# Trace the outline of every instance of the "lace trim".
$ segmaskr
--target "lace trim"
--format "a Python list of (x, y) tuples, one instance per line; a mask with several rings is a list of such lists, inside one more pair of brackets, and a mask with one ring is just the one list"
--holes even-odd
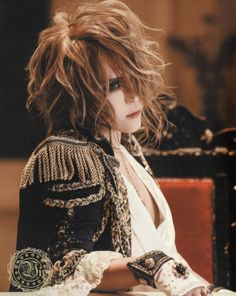
[(190, 268), (188, 268), (188, 270), (189, 274), (187, 278), (185, 277), (180, 277), (176, 276), (175, 269), (176, 269), (175, 262), (174, 260), (166, 262), (161, 268), (160, 271), (156, 274), (155, 279), (155, 285), (170, 296), (178, 296), (183, 295), (188, 292), (192, 289), (199, 287), (207, 287), (207, 285), (202, 281), (194, 274)]
[(54, 273), (53, 274), (52, 282), (53, 284), (60, 283), (70, 275), (73, 273), (76, 267), (82, 259), (86, 254), (86, 251), (82, 249), (78, 251), (76, 250), (75, 250), (68, 253), (61, 259), (63, 260), (58, 260), (58, 261), (54, 263), (53, 268)]
[(112, 260), (122, 258), (122, 255), (119, 253), (108, 251), (96, 251), (88, 254), (83, 257), (80, 262), (77, 266), (75, 270), (74, 274), (68, 277), (60, 284), (55, 285), (51, 287), (46, 287), (39, 290), (35, 292), (35, 295), (41, 296), (45, 295), (52, 296), (58, 296), (56, 295), (65, 296), (87, 296), (91, 290), (98, 286), (101, 282), (103, 275), (104, 271), (108, 268)]

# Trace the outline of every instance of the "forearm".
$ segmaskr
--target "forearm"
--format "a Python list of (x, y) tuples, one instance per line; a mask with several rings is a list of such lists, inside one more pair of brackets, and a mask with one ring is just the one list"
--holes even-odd
[[(195, 276), (191, 269), (175, 261), (160, 251), (155, 251), (144, 254), (143, 256), (136, 258), (124, 258), (111, 261), (109, 267), (104, 271), (101, 283), (95, 290), (108, 291), (126, 290), (140, 284), (141, 282), (155, 288), (164, 289), (165, 291), (169, 291), (170, 295), (184, 295), (191, 290), (195, 292), (205, 286), (199, 278)], [(192, 295), (191, 293), (187, 295)]]
[(114, 291), (125, 290), (133, 287), (140, 284), (139, 283), (137, 279), (136, 279), (128, 268), (127, 263), (135, 259), (136, 258), (127, 257), (129, 258), (126, 258), (116, 259), (110, 262), (109, 268), (104, 271), (102, 280), (100, 286), (99, 284), (95, 290), (100, 291)]

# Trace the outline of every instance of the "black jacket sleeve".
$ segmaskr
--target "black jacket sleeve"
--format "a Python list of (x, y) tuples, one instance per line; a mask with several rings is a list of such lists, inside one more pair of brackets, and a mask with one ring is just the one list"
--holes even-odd
[[(46, 149), (42, 154), (42, 149), (32, 155), (23, 172), (21, 183), (20, 196), (20, 214), (18, 223), (17, 244), (17, 250), (21, 250), (27, 248), (33, 248), (43, 250), (51, 261), (54, 266), (54, 272), (52, 283), (59, 283), (70, 274), (73, 272), (77, 264), (86, 253), (92, 252), (100, 234), (105, 230), (105, 224), (103, 224), (105, 192), (104, 185), (105, 173), (99, 159), (92, 150), (88, 155), (86, 145), (82, 151), (80, 146), (75, 147), (70, 143), (70, 149), (65, 149), (65, 142), (52, 146), (47, 143)], [(10, 291), (16, 291), (19, 290), (11, 285)]]

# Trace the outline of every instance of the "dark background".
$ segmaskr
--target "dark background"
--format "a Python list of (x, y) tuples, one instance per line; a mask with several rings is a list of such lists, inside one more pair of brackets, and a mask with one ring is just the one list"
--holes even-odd
[[(179, 101), (196, 116), (205, 118), (208, 126), (214, 133), (224, 128), (236, 126), (236, 88), (235, 84), (236, 68), (236, 41), (235, 28), (236, 2), (231, 0), (192, 1), (178, 0), (172, 2), (161, 0), (148, 0), (148, 6), (145, 0), (123, 0), (127, 5), (137, 13), (144, 22), (152, 27), (164, 29), (167, 35), (158, 34), (154, 31), (147, 32), (161, 44), (161, 52), (167, 62), (173, 63), (167, 70), (165, 76), (167, 84), (175, 87), (174, 91)], [(0, 158), (6, 158), (17, 157), (24, 158), (28, 156), (36, 145), (46, 135), (42, 120), (26, 111), (25, 106), (27, 95), (27, 76), (25, 68), (30, 57), (36, 47), (39, 32), (48, 25), (50, 18), (58, 8), (72, 1), (58, 0), (26, 0), (22, 1), (12, 0), (0, 0), (0, 139)]]
[(22, 157), (29, 154), (32, 149), (44, 134), (42, 121), (38, 118), (29, 114), (26, 110), (25, 105), (27, 94), (27, 75), (25, 70), (28, 60), (35, 48), (39, 32), (48, 24), (48, 1), (44, 0), (5, 1), (0, 0), (0, 40), (1, 44), (0, 49), (0, 156), (4, 157)]

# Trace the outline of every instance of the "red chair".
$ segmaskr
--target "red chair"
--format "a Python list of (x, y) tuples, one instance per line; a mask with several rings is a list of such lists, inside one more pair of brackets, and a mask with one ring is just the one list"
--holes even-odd
[(212, 203), (214, 189), (212, 180), (208, 179), (158, 179), (161, 188), (168, 202), (172, 212), (176, 233), (176, 242), (178, 251), (189, 263), (192, 268), (204, 278), (210, 282), (213, 282), (213, 241), (214, 237), (213, 230), (213, 222), (214, 218), (213, 213), (213, 207)]

